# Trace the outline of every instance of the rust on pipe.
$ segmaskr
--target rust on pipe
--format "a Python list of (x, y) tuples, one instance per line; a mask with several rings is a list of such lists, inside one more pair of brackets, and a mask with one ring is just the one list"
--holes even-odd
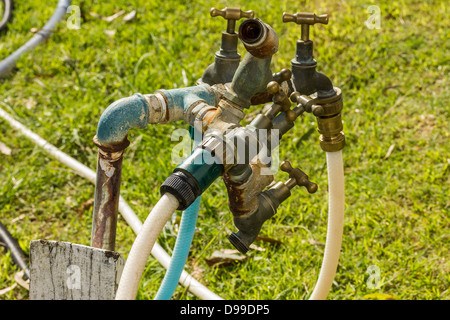
[(97, 171), (92, 228), (91, 239), (91, 246), (94, 247), (112, 251), (115, 251), (115, 244), (120, 187), (123, 155), (124, 150), (118, 151), (106, 151), (99, 148), (98, 154)]
[(223, 180), (226, 186), (228, 194), (228, 202), (230, 210), (234, 217), (242, 217), (251, 215), (258, 209), (259, 203), (258, 195), (273, 181), (273, 175), (261, 175), (261, 168), (267, 166), (257, 160), (256, 162), (250, 164), (252, 171), (251, 176), (244, 182), (234, 182), (232, 178), (227, 172), (223, 176)]

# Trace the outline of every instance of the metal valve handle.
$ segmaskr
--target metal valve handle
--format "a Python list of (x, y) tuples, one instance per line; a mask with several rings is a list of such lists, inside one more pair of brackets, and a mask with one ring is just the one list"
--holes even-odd
[[(274, 103), (274, 107), (276, 108), (276, 112), (277, 114), (280, 110), (285, 112), (289, 110), (291, 106), (291, 102), (289, 100), (287, 93), (277, 81), (270, 81), (267, 86), (267, 90), (269, 93), (273, 95), (272, 99)], [(290, 69), (288, 74), (287, 72), (283, 73), (286, 75), (290, 75)]]
[(292, 76), (292, 74), (291, 70), (290, 70), (286, 68), (283, 69), (277, 73), (274, 73), (273, 76), (273, 80), (281, 84), (286, 81), (290, 80)]
[(301, 25), (301, 38), (304, 42), (309, 40), (309, 26), (313, 25), (317, 23), (324, 24), (328, 24), (328, 14), (319, 15), (309, 12), (298, 12), (294, 14), (290, 14), (285, 12), (282, 19), (284, 23), (291, 22)]
[(310, 182), (308, 176), (301, 170), (297, 168), (293, 168), (289, 161), (283, 161), (280, 166), (281, 170), (288, 173), (290, 178), (285, 184), (289, 189), (292, 189), (296, 185), (305, 187), (309, 193), (315, 193), (318, 189), (318, 187), (316, 183)]
[(233, 34), (235, 31), (235, 23), (236, 21), (241, 19), (242, 18), (253, 18), (254, 16), (254, 11), (250, 10), (246, 11), (242, 11), (240, 8), (234, 7), (227, 7), (221, 10), (214, 8), (214, 7), (210, 9), (210, 13), (211, 17), (221, 16), (222, 17), (227, 20), (227, 33), (229, 33)]

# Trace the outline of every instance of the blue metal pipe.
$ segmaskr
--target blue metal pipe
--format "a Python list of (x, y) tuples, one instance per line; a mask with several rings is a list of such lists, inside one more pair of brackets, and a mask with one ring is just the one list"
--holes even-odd
[(201, 84), (199, 85), (190, 87), (167, 90), (162, 89), (155, 92), (162, 94), (168, 106), (168, 114), (166, 114), (166, 120), (175, 121), (182, 120), (185, 112), (187, 111), (188, 107), (197, 102), (203, 101), (210, 105), (214, 106), (217, 105), (217, 98), (215, 93), (208, 84)]
[(137, 93), (132, 96), (118, 100), (111, 104), (102, 114), (97, 127), (97, 135), (98, 143), (103, 146), (113, 146), (122, 143), (126, 138), (128, 131), (132, 128), (145, 128), (148, 124), (149, 114), (149, 110), (147, 102), (142, 94)]
[[(206, 84), (185, 88), (166, 90), (160, 90), (156, 92), (162, 95), (164, 102), (157, 100), (147, 99), (144, 95), (137, 93), (129, 97), (123, 98), (112, 103), (102, 114), (98, 124), (97, 130), (96, 143), (101, 146), (108, 147), (112, 147), (122, 145), (126, 138), (128, 131), (132, 128), (138, 128), (142, 129), (146, 127), (150, 121), (151, 111), (155, 108), (164, 114), (164, 118), (161, 122), (177, 121), (184, 119), (184, 113), (191, 104), (202, 101), (213, 106), (217, 104), (215, 92)], [(158, 105), (152, 105), (153, 102)]]

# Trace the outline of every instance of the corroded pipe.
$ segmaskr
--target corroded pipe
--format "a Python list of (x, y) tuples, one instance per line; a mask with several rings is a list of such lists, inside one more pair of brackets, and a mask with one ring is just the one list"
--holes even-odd
[(118, 206), (119, 200), (123, 152), (125, 151), (111, 152), (106, 152), (99, 148), (98, 155), (96, 185), (94, 203), (94, 211), (91, 236), (91, 246), (108, 250), (115, 251), (115, 244)]
[(273, 175), (261, 175), (261, 170), (264, 165), (260, 162), (257, 162), (250, 164), (251, 171), (245, 181), (239, 181), (239, 176), (236, 180), (234, 175), (229, 172), (224, 174), (223, 179), (227, 189), (228, 195), (228, 202), (230, 210), (234, 217), (250, 216), (258, 209), (259, 203), (258, 195), (273, 181)]
[(192, 104), (203, 102), (215, 105), (217, 100), (215, 92), (207, 85), (201, 85), (182, 89), (164, 90), (159, 91), (154, 94), (144, 95), (137, 93), (132, 96), (115, 101), (104, 111), (98, 123), (96, 136), (93, 143), (99, 147), (98, 154), (97, 171), (94, 204), (91, 244), (94, 247), (110, 250), (114, 250), (120, 189), (123, 153), (130, 143), (127, 138), (128, 131), (133, 128), (144, 128), (150, 123), (165, 123), (182, 119), (184, 111)]

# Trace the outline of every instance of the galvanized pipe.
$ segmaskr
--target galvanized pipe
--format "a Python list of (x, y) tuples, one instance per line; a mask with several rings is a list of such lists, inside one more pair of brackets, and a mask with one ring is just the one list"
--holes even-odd
[(115, 244), (120, 187), (123, 155), (123, 151), (113, 152), (107, 152), (99, 148), (98, 157), (94, 206), (94, 212), (92, 224), (91, 241), (91, 246), (108, 250), (115, 251)]

